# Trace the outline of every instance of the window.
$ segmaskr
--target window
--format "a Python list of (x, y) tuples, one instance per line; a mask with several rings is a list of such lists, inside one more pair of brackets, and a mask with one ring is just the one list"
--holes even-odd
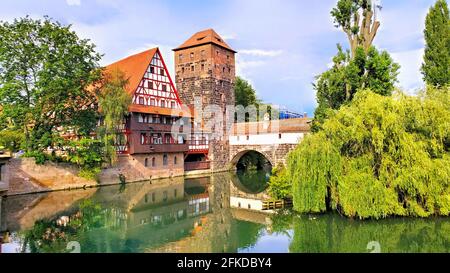
[(223, 73), (225, 73), (225, 67), (223, 67)]
[(251, 209), (251, 204), (248, 204), (248, 209)]
[(144, 115), (143, 114), (139, 114), (138, 117), (138, 121), (139, 123), (143, 123), (144, 121)]
[(168, 165), (168, 156), (169, 155), (165, 154), (163, 156), (163, 164), (164, 166)]
[(177, 157), (175, 155), (174, 160), (174, 165), (177, 165)]
[(152, 202), (155, 202), (156, 200), (156, 195), (154, 191), (152, 194)]
[(228, 73), (231, 73), (231, 68), (228, 68)]
[(144, 98), (143, 97), (139, 97), (139, 104), (144, 105)]
[(219, 55), (219, 51), (217, 49), (216, 51), (216, 55)]
[(192, 73), (195, 69), (193, 64), (191, 67), (191, 68)]
[[(152, 167), (155, 167), (156, 165), (156, 160), (154, 156), (152, 159)], [(154, 202), (154, 198), (152, 198), (153, 200)]]
[(205, 57), (205, 50), (202, 50), (201, 53), (201, 57)]
[(167, 90), (167, 85), (163, 84), (162, 87), (162, 91), (166, 92)]
[(230, 57), (229, 54), (228, 56), (227, 54), (227, 61)]
[(170, 144), (172, 141), (171, 140), (171, 136), (168, 134), (166, 134), (165, 137), (165, 142), (166, 144)]
[(204, 70), (205, 65), (203, 64), (201, 64), (201, 71), (205, 71)]
[(150, 73), (154, 74), (155, 72), (154, 71), (154, 67), (150, 67)]
[(186, 68), (182, 67), (182, 75), (184, 73), (185, 69)]
[(246, 138), (246, 140), (249, 140), (249, 135), (247, 135)]
[(148, 158), (145, 158), (145, 164), (144, 162), (145, 167), (148, 167)]
[(145, 198), (145, 203), (148, 203), (148, 195), (146, 193)]
[(190, 58), (193, 59), (194, 57), (194, 53), (192, 51), (190, 54)]
[(179, 61), (182, 61), (183, 57), (183, 54), (179, 54)]
[(150, 104), (151, 106), (155, 106), (155, 99), (151, 98), (153, 99), (150, 99)]
[(163, 68), (161, 68), (160, 71), (160, 75), (165, 76), (165, 72)]
[(149, 81), (148, 82), (148, 89), (153, 89), (153, 82)]
[(163, 100), (161, 100), (161, 107), (165, 107), (165, 101)]
[(144, 144), (146, 144), (146, 133), (141, 133), (140, 135), (141, 137), (140, 138), (142, 146)]
[(173, 100), (171, 103), (171, 108), (174, 109), (175, 107), (175, 103)]
[(280, 140), (282, 138), (282, 134), (279, 134), (278, 137)]

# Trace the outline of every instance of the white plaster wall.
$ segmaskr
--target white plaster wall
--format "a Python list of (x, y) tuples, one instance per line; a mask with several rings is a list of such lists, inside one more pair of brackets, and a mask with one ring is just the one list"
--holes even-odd
[[(235, 197), (231, 196), (230, 199), (230, 206), (236, 208), (248, 209), (255, 210), (262, 210), (262, 201), (260, 200), (244, 198), (239, 197)], [(248, 206), (250, 203), (250, 209)], [(240, 202), (240, 207), (239, 205)]]
[(297, 144), (304, 137), (304, 133), (281, 133), (281, 139), (278, 133), (273, 134), (266, 134), (252, 135), (248, 135), (248, 141), (247, 139), (247, 135), (229, 136), (230, 145), (262, 145), (285, 144)]

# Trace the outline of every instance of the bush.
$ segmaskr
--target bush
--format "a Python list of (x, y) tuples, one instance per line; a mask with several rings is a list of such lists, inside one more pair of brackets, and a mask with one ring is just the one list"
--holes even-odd
[(283, 199), (289, 197), (291, 197), (292, 189), (292, 184), (290, 178), (288, 177), (286, 168), (281, 164), (272, 169), (272, 174), (269, 180), (269, 190), (268, 190), (271, 197), (275, 199)]
[(289, 155), (287, 173), (292, 182), (292, 192), (294, 200), (294, 209), (301, 212), (321, 212), (331, 209), (337, 210), (344, 215), (351, 217), (366, 218), (380, 218), (393, 215), (426, 217), (432, 215), (450, 215), (450, 110), (449, 89), (437, 90), (431, 89), (417, 97), (412, 97), (399, 93), (392, 97), (385, 97), (366, 91), (359, 92), (351, 104), (343, 107), (323, 124), (323, 130), (315, 134), (306, 137), (300, 145)]

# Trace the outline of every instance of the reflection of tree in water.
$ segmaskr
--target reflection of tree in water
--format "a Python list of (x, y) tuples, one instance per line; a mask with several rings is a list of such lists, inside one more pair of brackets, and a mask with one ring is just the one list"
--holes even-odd
[(249, 170), (245, 171), (237, 170), (237, 180), (238, 181), (234, 180), (236, 186), (241, 190), (246, 193), (259, 193), (263, 191), (267, 188), (270, 175), (270, 173), (263, 170)]
[(293, 230), (294, 236), (289, 248), (290, 252), (370, 252), (367, 248), (367, 244), (372, 241), (380, 242), (381, 252), (450, 252), (450, 222), (447, 218), (424, 219), (399, 218), (374, 221), (370, 220), (364, 221), (356, 221), (343, 218), (335, 214), (314, 215), (314, 216), (294, 214), (278, 213), (271, 216), (272, 224), (271, 231), (282, 233), (287, 230)]
[(242, 155), (241, 157), (237, 163), (236, 166), (237, 170), (244, 170), (242, 171), (251, 170), (266, 170), (270, 171), (272, 167), (270, 163), (265, 157), (264, 155), (258, 152), (254, 151), (249, 151)]

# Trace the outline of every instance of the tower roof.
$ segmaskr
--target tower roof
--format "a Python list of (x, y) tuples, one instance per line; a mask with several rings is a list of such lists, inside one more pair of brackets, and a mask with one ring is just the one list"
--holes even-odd
[(193, 35), (181, 45), (173, 50), (175, 51), (201, 45), (210, 44), (214, 44), (226, 49), (235, 53), (238, 53), (230, 47), (213, 29), (208, 29), (196, 33)]

